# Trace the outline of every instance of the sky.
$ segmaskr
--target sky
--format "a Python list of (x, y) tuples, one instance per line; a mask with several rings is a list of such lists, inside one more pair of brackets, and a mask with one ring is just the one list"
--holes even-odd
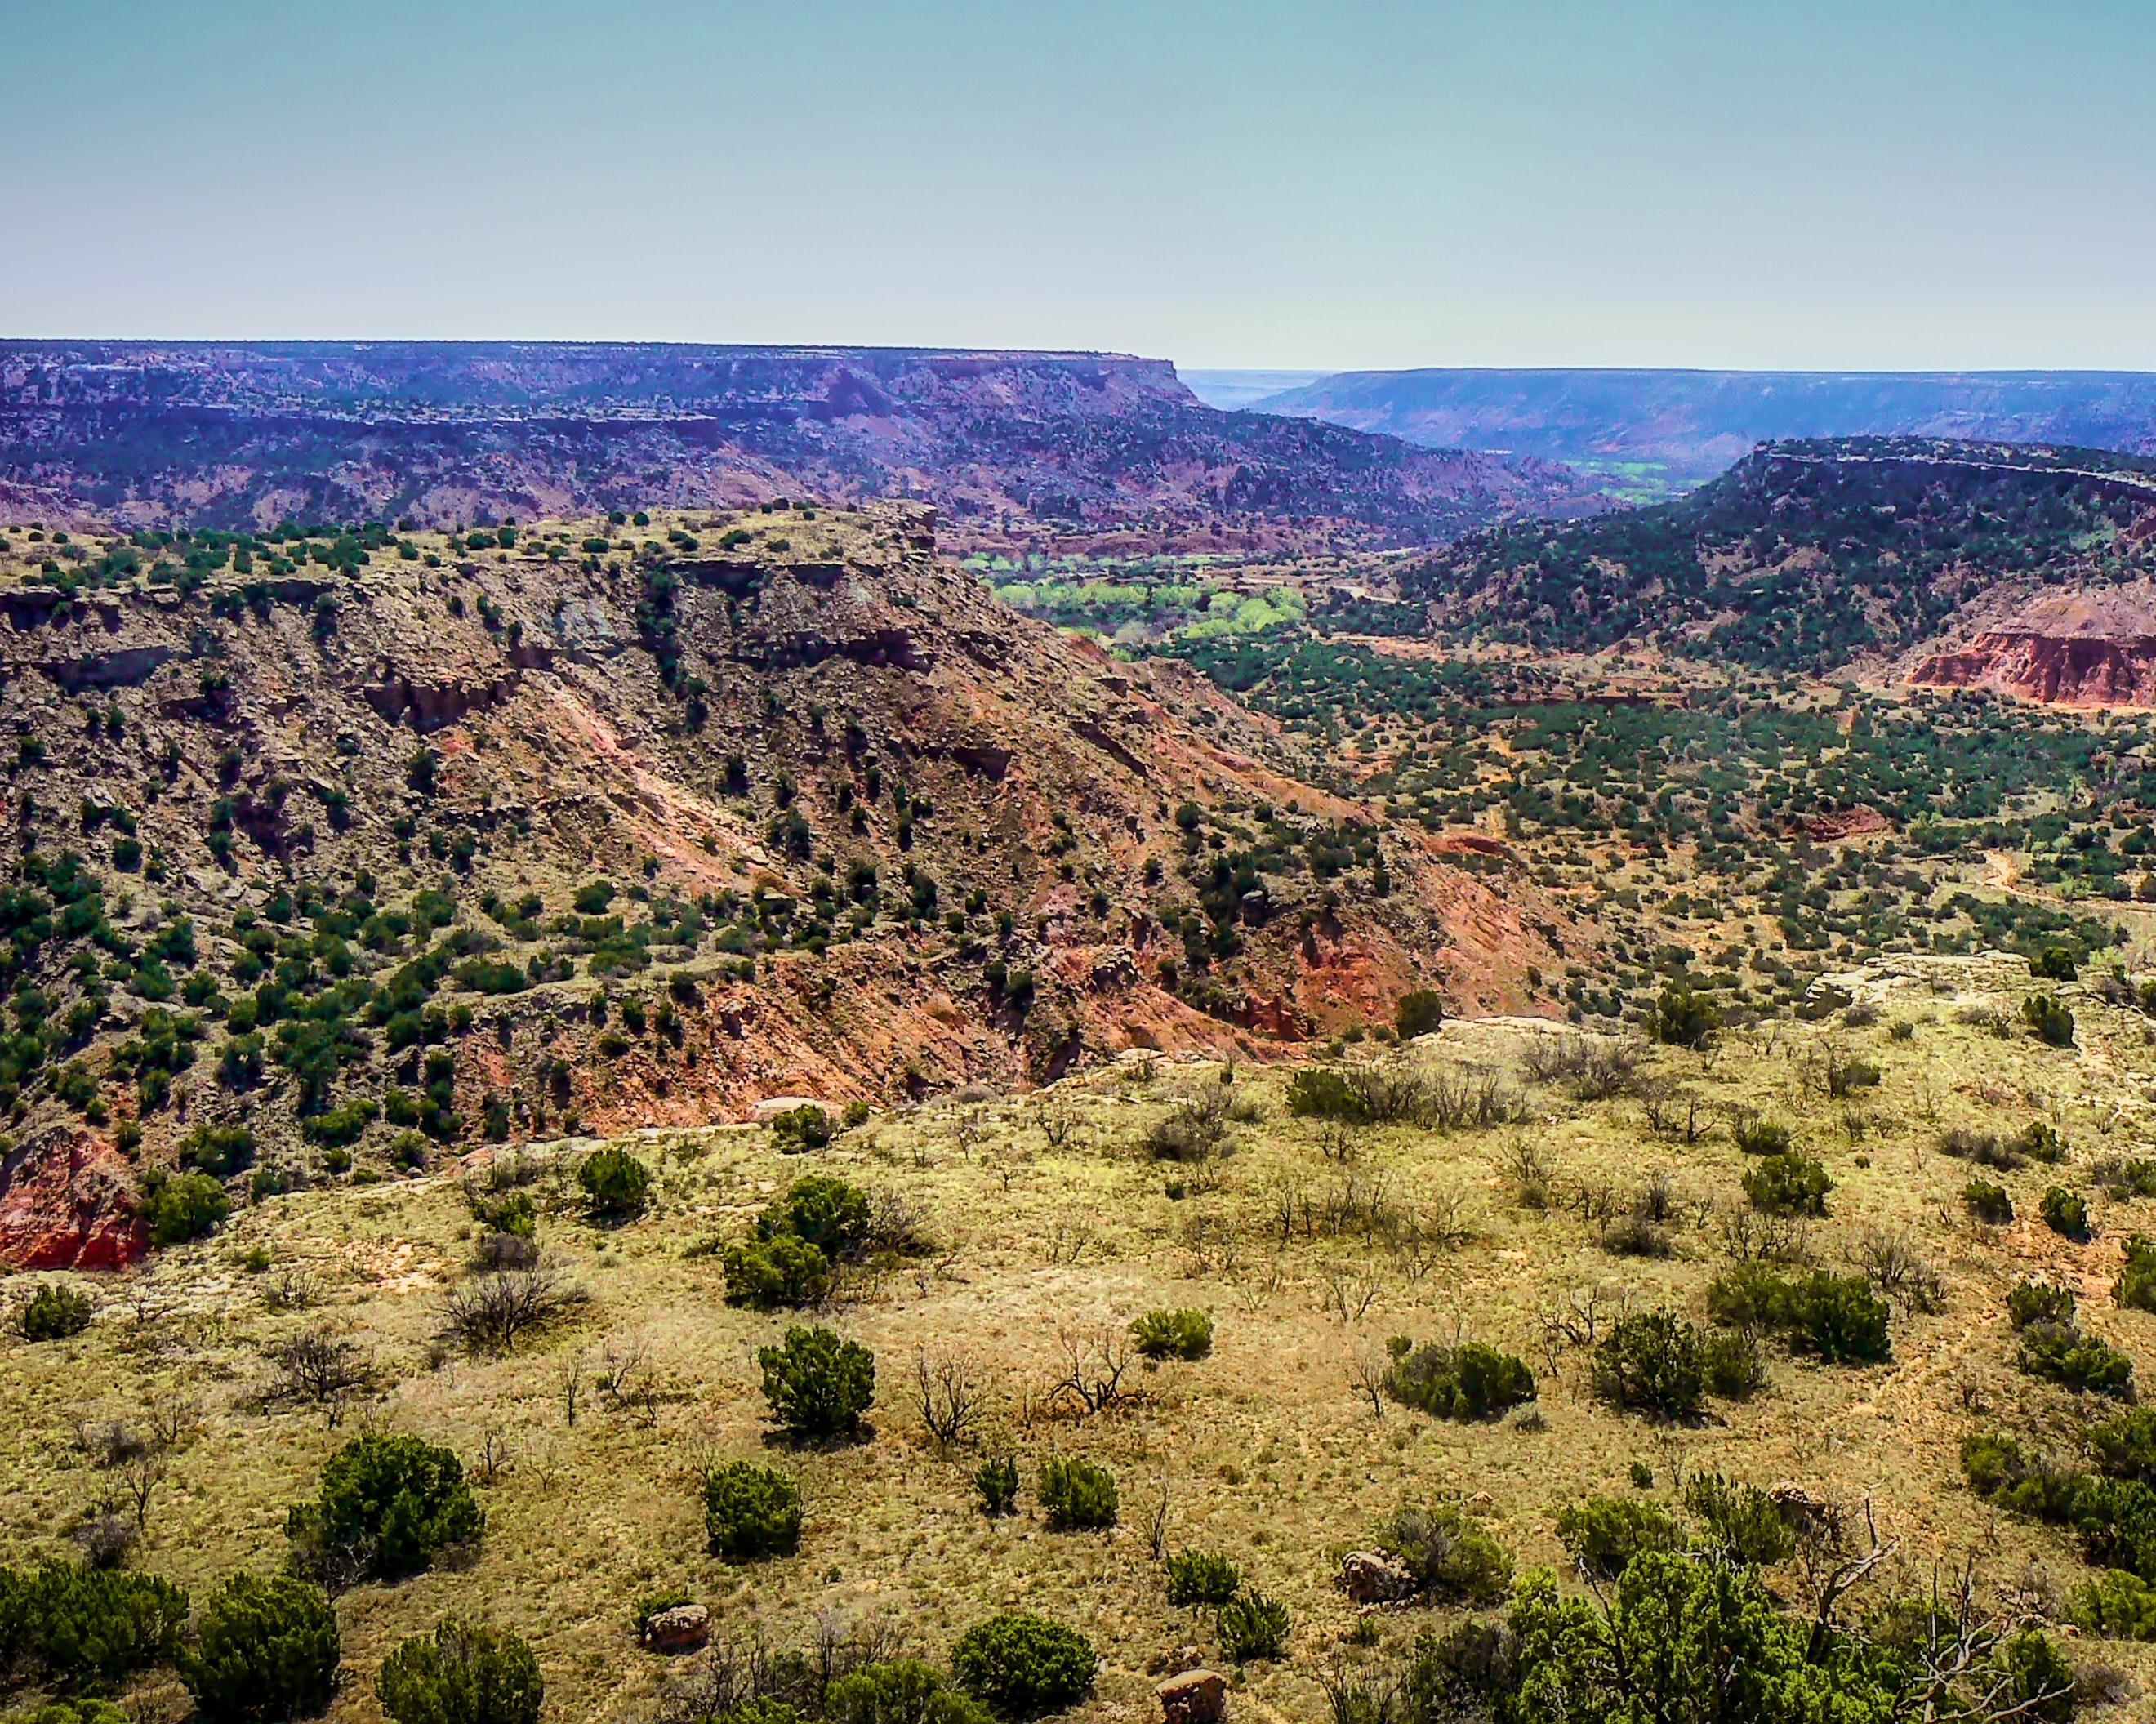
[(2156, 5), (2147, 0), (1337, 0), (888, 1), (614, 0), (0, 0), (0, 336), (611, 339), (1070, 347), (1143, 352), (1195, 367), (1620, 365), (1834, 368), (2156, 367)]

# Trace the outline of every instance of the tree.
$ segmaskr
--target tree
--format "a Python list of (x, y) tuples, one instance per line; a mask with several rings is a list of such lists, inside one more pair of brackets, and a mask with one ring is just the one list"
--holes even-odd
[(843, 1339), (828, 1327), (798, 1326), (788, 1329), (781, 1345), (760, 1349), (757, 1357), (762, 1371), (762, 1389), (776, 1423), (787, 1435), (798, 1441), (856, 1436), (875, 1395), (875, 1356), (865, 1346)]
[(1443, 997), (1434, 990), (1413, 990), (1402, 997), (1396, 1006), (1395, 1029), (1400, 1040), (1405, 1041), (1437, 1031), (1445, 1021)]
[(377, 1675), (374, 1689), (383, 1711), (395, 1724), (536, 1724), (545, 1690), (535, 1656), (523, 1639), (453, 1617), (444, 1620), (432, 1634), (407, 1639), (390, 1651)]
[(302, 1555), (332, 1577), (350, 1571), (382, 1579), (395, 1579), (427, 1568), (443, 1549), (480, 1537), (485, 1521), (453, 1451), (408, 1434), (372, 1434), (356, 1438), (335, 1454), (325, 1466), (317, 1501), (294, 1506), (288, 1516), (288, 1532)]
[(197, 1629), (196, 1644), (181, 1660), (181, 1671), (205, 1724), (226, 1724), (226, 1721), (280, 1720), (325, 1711), (335, 1693), (341, 1650), (336, 1619), (329, 1598), (320, 1588), (290, 1575), (238, 1575), (221, 1584), (205, 1606)]

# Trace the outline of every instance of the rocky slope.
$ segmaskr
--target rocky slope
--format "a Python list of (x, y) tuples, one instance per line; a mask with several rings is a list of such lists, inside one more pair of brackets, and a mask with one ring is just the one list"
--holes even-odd
[(1425, 445), (1503, 449), (1605, 469), (1617, 469), (1646, 486), (1685, 489), (1716, 475), (1763, 441), (1884, 435), (2060, 444), (2156, 454), (2156, 374), (2125, 372), (1738, 372), (1656, 369), (1435, 369), (1337, 374), (1250, 401), (1260, 410), (1307, 416)]
[(806, 495), (840, 501), (905, 495), (937, 505), (952, 549), (1132, 534), (1154, 548), (1252, 549), (1345, 541), (1424, 544), (1514, 512), (1578, 512), (1598, 501), (1578, 476), (1548, 463), (1425, 449), (1318, 423), (1214, 411), (1184, 389), (1168, 362), (1107, 354), (521, 343), (209, 344), (0, 342), (0, 520), (260, 527), (277, 522), (410, 518), (424, 525), (616, 508), (711, 507)]
[(2156, 584), (2143, 581), (2107, 590), (2045, 593), (1975, 629), (1965, 640), (1925, 651), (1907, 668), (1907, 680), (1920, 685), (1948, 687), (1980, 687), (2036, 702), (2078, 707), (2156, 706)]
[(1682, 655), (1812, 672), (1903, 654), (1950, 630), (2002, 587), (2110, 586), (2156, 570), (2156, 461), (2096, 450), (1916, 439), (1855, 439), (1769, 445), (1681, 501), (1572, 524), (1518, 523), (1471, 536), (1404, 573), (1403, 595), (1424, 603), (1440, 629), (1490, 639), (1572, 649), (1651, 644)]
[(886, 1101), (978, 1082), (1020, 1085), (1134, 1045), (1264, 1056), (1270, 1048), (1389, 1013), (1404, 989), (1438, 985), (1462, 1004), (1517, 1002), (1563, 931), (1527, 888), (1502, 893), (1306, 783), (1270, 730), (1180, 664), (1125, 665), (1019, 616), (937, 556), (929, 511), (896, 504), (441, 534), (90, 541), (9, 532), (0, 555), (12, 883), (0, 897), (1, 1105), (13, 1112), (0, 1173), (0, 1257), (111, 1261), (140, 1247), (131, 1192), (174, 1156), (278, 1185), (354, 1166), (384, 1172), (475, 1142), (739, 1116), (773, 1095)]

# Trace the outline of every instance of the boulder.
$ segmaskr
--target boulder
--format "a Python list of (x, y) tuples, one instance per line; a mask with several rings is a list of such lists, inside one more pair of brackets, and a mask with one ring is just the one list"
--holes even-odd
[(756, 1103), (752, 1113), (753, 1123), (765, 1125), (779, 1117), (805, 1107), (817, 1107), (829, 1116), (834, 1111), (828, 1104), (816, 1098), (799, 1095), (780, 1095), (764, 1099)]
[(1199, 1669), (1184, 1671), (1159, 1684), (1156, 1689), (1163, 1707), (1163, 1724), (1221, 1724), (1227, 1716), (1226, 1682), (1221, 1675), (1210, 1670)]
[(705, 1646), (710, 1635), (710, 1614), (707, 1608), (701, 1603), (686, 1603), (656, 1613), (646, 1621), (644, 1631), (644, 1644), (654, 1651), (671, 1655), (693, 1652)]
[(1352, 1601), (1359, 1604), (1393, 1602), (1409, 1597), (1415, 1592), (1414, 1577), (1406, 1567), (1381, 1552), (1356, 1550), (1342, 1559), (1340, 1583)]

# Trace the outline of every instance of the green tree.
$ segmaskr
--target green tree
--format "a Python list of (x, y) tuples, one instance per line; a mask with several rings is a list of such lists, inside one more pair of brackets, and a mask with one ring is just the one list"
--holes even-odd
[(543, 1699), (544, 1686), (535, 1656), (522, 1639), (452, 1617), (441, 1623), (432, 1634), (409, 1638), (392, 1649), (377, 1675), (375, 1692), (392, 1724), (537, 1724)]
[(762, 1390), (776, 1424), (785, 1434), (798, 1441), (856, 1436), (874, 1398), (875, 1375), (874, 1354), (866, 1347), (820, 1326), (789, 1327), (780, 1346), (761, 1348), (757, 1357), (762, 1373)]
[(181, 1672), (205, 1724), (226, 1724), (226, 1721), (280, 1720), (319, 1714), (326, 1709), (336, 1691), (341, 1647), (335, 1611), (322, 1589), (295, 1577), (238, 1575), (228, 1579), (211, 1596), (198, 1624), (195, 1644), (180, 1660)]

